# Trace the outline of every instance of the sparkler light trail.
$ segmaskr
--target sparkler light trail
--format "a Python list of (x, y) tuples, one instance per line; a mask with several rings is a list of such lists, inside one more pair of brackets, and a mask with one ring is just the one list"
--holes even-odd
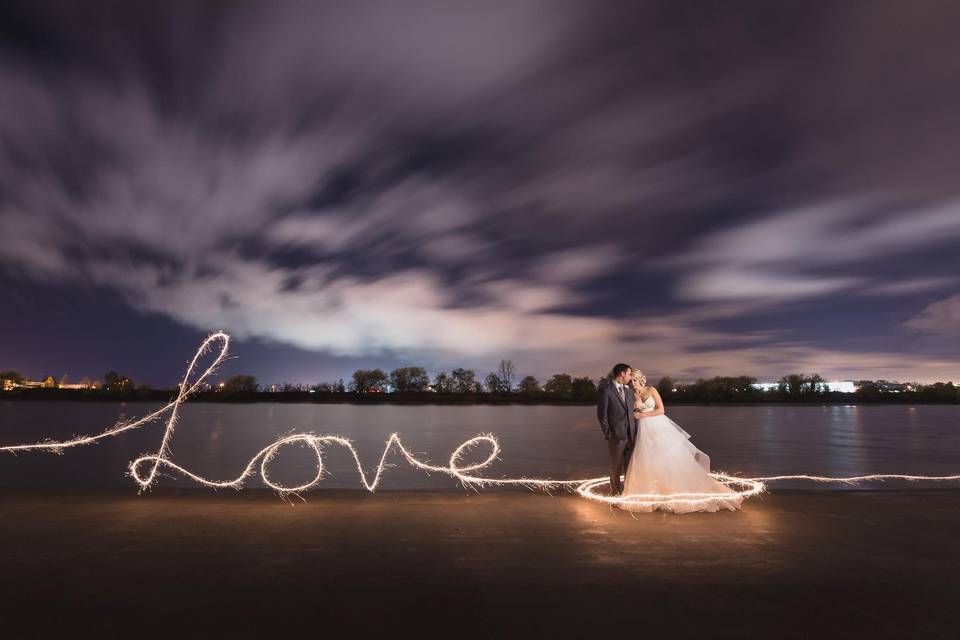
[[(341, 436), (296, 433), (285, 436), (264, 447), (254, 455), (236, 478), (227, 480), (209, 480), (179, 465), (170, 458), (170, 443), (178, 418), (180, 405), (202, 385), (227, 357), (230, 337), (224, 332), (215, 332), (203, 341), (188, 366), (176, 397), (163, 407), (134, 421), (120, 422), (98, 434), (59, 441), (51, 440), (0, 447), (0, 452), (12, 453), (38, 451), (61, 453), (66, 449), (90, 444), (143, 427), (169, 414), (157, 453), (139, 456), (128, 465), (129, 474), (143, 491), (150, 488), (156, 481), (162, 466), (207, 487), (239, 489), (258, 472), (262, 482), (283, 497), (300, 494), (317, 486), (323, 477), (323, 447), (330, 444), (345, 447), (353, 456), (361, 482), (368, 491), (375, 492), (381, 482), (389, 452), (395, 447), (410, 465), (427, 472), (438, 472), (454, 477), (466, 487), (477, 488), (487, 486), (516, 486), (545, 491), (562, 489), (575, 492), (586, 499), (611, 504), (649, 506), (704, 505), (714, 501), (753, 497), (767, 490), (766, 484), (784, 480), (804, 480), (813, 482), (854, 484), (866, 481), (900, 480), (915, 481), (959, 481), (960, 475), (934, 476), (884, 474), (844, 477), (793, 475), (746, 478), (715, 472), (710, 476), (734, 489), (734, 493), (694, 493), (607, 495), (601, 489), (610, 485), (607, 477), (566, 480), (522, 477), (516, 478), (490, 478), (476, 474), (497, 459), (500, 452), (499, 441), (491, 434), (481, 434), (464, 442), (453, 451), (446, 466), (427, 463), (414, 456), (403, 444), (398, 434), (390, 434), (372, 479), (367, 477), (352, 441)], [(282, 485), (271, 479), (269, 471), (271, 462), (282, 447), (298, 444), (311, 448), (316, 458), (316, 474), (307, 482), (293, 486)], [(489, 446), (489, 455), (480, 462), (463, 465), (464, 456), (480, 444)], [(201, 360), (217, 342), (221, 348), (208, 367), (191, 382)]]

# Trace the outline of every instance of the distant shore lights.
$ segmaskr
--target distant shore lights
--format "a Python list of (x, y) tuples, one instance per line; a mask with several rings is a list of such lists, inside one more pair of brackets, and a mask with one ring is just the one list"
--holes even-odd
[[(825, 381), (820, 384), (823, 390), (830, 392), (849, 393), (855, 393), (859, 387), (855, 381), (849, 380), (836, 380), (832, 381)], [(763, 391), (777, 391), (782, 383), (776, 382), (759, 382), (751, 384), (751, 387)]]

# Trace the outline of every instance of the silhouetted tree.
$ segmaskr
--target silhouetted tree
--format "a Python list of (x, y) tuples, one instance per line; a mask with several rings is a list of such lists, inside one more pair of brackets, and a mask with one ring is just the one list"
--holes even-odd
[(478, 392), (478, 385), (475, 372), (472, 370), (461, 368), (456, 368), (451, 373), (453, 388), (454, 392), (459, 393), (473, 393)]
[(393, 370), (390, 374), (390, 383), (394, 392), (418, 392), (425, 391), (430, 382), (426, 370), (421, 367), (401, 367)]
[(500, 362), (497, 374), (501, 385), (501, 392), (508, 393), (512, 391), (513, 387), (513, 380), (515, 376), (515, 369), (511, 359), (502, 359)]
[(778, 390), (780, 394), (793, 401), (799, 401), (815, 399), (827, 391), (825, 380), (818, 374), (811, 375), (799, 374), (791, 374), (781, 378), (778, 384)]
[(878, 384), (873, 381), (857, 381), (856, 386), (855, 397), (857, 401), (875, 401), (879, 400), (882, 393)]
[(490, 372), (485, 379), (485, 387), (492, 393), (500, 394), (501, 393), (506, 393), (505, 385), (503, 383), (499, 375), (494, 372)]
[(778, 382), (778, 389), (780, 394), (792, 399), (798, 400), (802, 397), (803, 389), (803, 376), (799, 374), (792, 374), (782, 377)]
[(752, 385), (756, 380), (750, 376), (722, 377), (718, 376), (711, 379), (698, 379), (694, 384), (679, 386), (675, 398), (691, 401), (713, 402), (734, 401), (742, 401), (750, 398), (756, 393)]
[(826, 381), (818, 374), (814, 374), (804, 378), (804, 395), (808, 398), (813, 398), (824, 394), (827, 390)]
[(656, 387), (662, 399), (666, 401), (672, 397), (674, 388), (676, 383), (670, 376), (664, 376), (657, 382)]
[(731, 399), (741, 399), (750, 397), (756, 394), (757, 390), (753, 385), (757, 382), (756, 378), (749, 376), (736, 376), (720, 378), (727, 387)]
[(255, 376), (247, 374), (238, 374), (231, 377), (224, 382), (224, 391), (228, 393), (254, 393), (259, 389), (259, 385)]
[(378, 369), (368, 370), (359, 369), (354, 372), (352, 382), (350, 387), (352, 392), (361, 393), (366, 393), (377, 387), (382, 387), (386, 385), (388, 380), (387, 376), (379, 367)]
[(110, 371), (104, 375), (104, 387), (108, 390), (114, 392), (131, 391), (134, 387), (133, 381), (130, 378), (117, 373), (116, 371)]
[(9, 380), (17, 384), (21, 383), (26, 379), (19, 372), (12, 370), (0, 372), (0, 381)]
[(547, 394), (560, 398), (568, 398), (572, 397), (572, 379), (570, 374), (556, 374), (544, 385), (544, 389)]
[(311, 387), (315, 392), (320, 393), (332, 394), (337, 393), (343, 393), (345, 390), (343, 380), (341, 378), (336, 382), (321, 382)]
[(441, 371), (436, 374), (433, 384), (435, 391), (439, 393), (451, 393), (454, 389), (452, 378), (444, 371)]
[(597, 388), (593, 380), (588, 377), (577, 377), (572, 380), (571, 389), (572, 387), (572, 397), (576, 400), (586, 401), (593, 400), (596, 396)]
[(936, 402), (957, 403), (960, 401), (960, 394), (958, 394), (958, 388), (951, 382), (944, 383), (938, 382), (931, 385), (920, 386), (919, 393), (926, 401)]
[(538, 395), (541, 391), (541, 387), (539, 382), (534, 376), (526, 376), (519, 382), (518, 389), (521, 394), (530, 397)]

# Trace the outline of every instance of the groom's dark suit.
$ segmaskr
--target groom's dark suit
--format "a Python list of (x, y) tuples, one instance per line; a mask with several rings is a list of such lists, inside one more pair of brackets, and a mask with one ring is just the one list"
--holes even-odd
[(600, 425), (608, 444), (610, 463), (610, 485), (612, 494), (619, 495), (624, 490), (621, 476), (625, 473), (635, 444), (637, 431), (637, 421), (633, 414), (634, 393), (630, 385), (626, 384), (622, 401), (615, 382), (611, 380), (599, 385), (597, 408)]

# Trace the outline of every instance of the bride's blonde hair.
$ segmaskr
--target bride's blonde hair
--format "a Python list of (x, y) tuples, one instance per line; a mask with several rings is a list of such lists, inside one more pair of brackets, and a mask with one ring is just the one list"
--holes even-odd
[(632, 374), (633, 379), (639, 382), (641, 386), (646, 386), (647, 378), (642, 372), (638, 370), (634, 370)]

